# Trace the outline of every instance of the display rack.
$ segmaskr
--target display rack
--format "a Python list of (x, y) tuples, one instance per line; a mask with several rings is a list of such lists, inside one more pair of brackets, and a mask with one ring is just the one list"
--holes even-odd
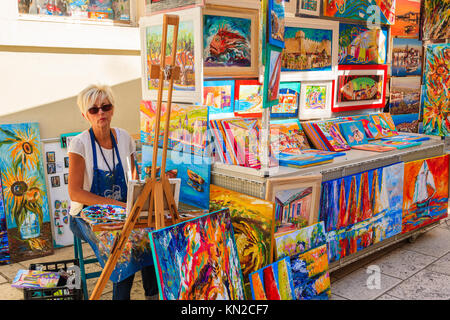
[[(241, 167), (218, 164), (213, 164), (211, 175), (211, 183), (235, 191), (261, 198), (265, 198), (265, 191), (267, 179), (273, 177), (289, 177), (322, 173), (322, 181), (328, 181), (380, 167), (387, 166), (399, 162), (406, 162), (438, 156), (445, 154), (445, 142), (439, 137), (429, 136), (430, 140), (422, 142), (420, 146), (413, 147), (401, 150), (395, 150), (382, 153), (358, 150), (348, 150), (344, 156), (334, 158), (333, 162), (308, 168), (297, 169), (286, 167), (273, 168), (267, 176), (261, 176), (259, 171)], [(356, 261), (375, 252), (411, 237), (416, 236), (438, 225), (439, 221), (404, 234), (400, 234), (373, 245), (330, 264), (329, 270), (331, 272)]]

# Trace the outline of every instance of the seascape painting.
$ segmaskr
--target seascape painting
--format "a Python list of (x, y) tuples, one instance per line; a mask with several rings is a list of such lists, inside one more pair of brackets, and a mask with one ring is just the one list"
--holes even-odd
[(414, 133), (418, 133), (419, 127), (419, 115), (418, 113), (412, 114), (402, 114), (392, 115), (392, 118), (396, 127), (397, 131), (402, 132)]
[(407, 76), (418, 75), (418, 76), (422, 75), (422, 41), (416, 39), (398, 38), (393, 38), (392, 61), (392, 76), (402, 77)]
[(243, 281), (236, 243), (229, 209), (223, 209), (149, 233), (159, 290), (160, 300), (244, 300)]
[(294, 290), (291, 270), (290, 259), (287, 257), (285, 258), (266, 266), (261, 269), (256, 271), (250, 275), (250, 284), (252, 292), (252, 296), (253, 300), (294, 300)]
[(228, 208), (230, 212), (231, 222), (233, 226), (237, 249), (244, 279), (244, 283), (248, 283), (250, 274), (264, 267), (272, 262), (273, 253), (273, 245), (272, 241), (275, 223), (274, 216), (274, 203), (267, 201), (213, 185), (211, 185), (210, 192), (210, 212), (224, 208)]
[(423, 127), (424, 133), (429, 135), (450, 136), (450, 124), (448, 120), (448, 116), (450, 112), (450, 97), (449, 93), (450, 83), (450, 44), (429, 44), (426, 48), (426, 59), (423, 78), (422, 108), (423, 116)]
[(8, 241), (11, 262), (17, 262), (42, 257), (53, 253), (53, 243), (45, 174), (39, 127), (39, 123), (21, 123), (17, 124), (6, 124), (0, 125), (0, 166), (3, 196), (3, 205), (6, 218)]
[(421, 0), (396, 0), (396, 14), (395, 23), (391, 27), (391, 37), (409, 37), (418, 38), (420, 31), (420, 14)]
[(416, 114), (420, 112), (421, 81), (421, 77), (391, 77), (389, 111), (391, 115), (404, 114)]
[(282, 52), (282, 67), (281, 71), (313, 71), (332, 70), (332, 49), (333, 31), (329, 29), (292, 27), (287, 26), (285, 29), (285, 47)]
[(257, 116), (262, 114), (263, 102), (263, 85), (258, 82), (258, 80), (236, 80), (235, 99), (235, 116), (248, 116), (253, 115)]
[(449, 173), (449, 155), (442, 156), (414, 161), (405, 163), (404, 171), (403, 206), (403, 212), (402, 233), (408, 232), (444, 218), (448, 216), (448, 195)]
[(290, 117), (296, 117), (298, 114), (299, 99), (300, 91), (300, 82), (280, 82), (279, 89), (279, 99), (278, 104), (271, 106), (271, 118)]
[(387, 42), (388, 38), (388, 31), (386, 27), (378, 28), (369, 27), (361, 25), (340, 23), (339, 30), (339, 64), (382, 64), (386, 63)]

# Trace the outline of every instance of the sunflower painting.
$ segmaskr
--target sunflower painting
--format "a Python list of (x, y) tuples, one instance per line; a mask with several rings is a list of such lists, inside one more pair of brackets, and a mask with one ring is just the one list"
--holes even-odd
[(20, 124), (14, 124), (0, 125), (0, 167), (5, 211), (11, 261), (16, 262), (40, 257), (51, 254), (53, 251), (50, 220), (46, 190), (39, 130), (38, 123), (24, 123)]

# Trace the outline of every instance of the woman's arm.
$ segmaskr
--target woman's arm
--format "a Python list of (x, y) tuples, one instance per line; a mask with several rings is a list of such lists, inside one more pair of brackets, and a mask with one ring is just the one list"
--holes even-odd
[(90, 206), (91, 205), (103, 204), (116, 205), (126, 207), (126, 203), (115, 200), (110, 198), (102, 197), (90, 192), (83, 189), (84, 179), (85, 165), (85, 161), (83, 157), (75, 153), (69, 152), (69, 168), (68, 189), (69, 195), (71, 200), (77, 202)]

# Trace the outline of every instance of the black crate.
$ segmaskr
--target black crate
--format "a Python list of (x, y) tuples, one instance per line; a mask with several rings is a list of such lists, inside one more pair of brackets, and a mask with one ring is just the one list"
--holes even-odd
[[(67, 278), (61, 276), (56, 287), (50, 288), (24, 288), (24, 300), (83, 300), (83, 292), (82, 288), (78, 289), (70, 289), (66, 287)], [(67, 271), (68, 267), (74, 265), (79, 266), (79, 259), (70, 259), (72, 260), (67, 260), (52, 262), (47, 262), (35, 264), (30, 264), (29, 270), (36, 270), (37, 265), (43, 266), (42, 271), (46, 271), (57, 272), (61, 270)]]

